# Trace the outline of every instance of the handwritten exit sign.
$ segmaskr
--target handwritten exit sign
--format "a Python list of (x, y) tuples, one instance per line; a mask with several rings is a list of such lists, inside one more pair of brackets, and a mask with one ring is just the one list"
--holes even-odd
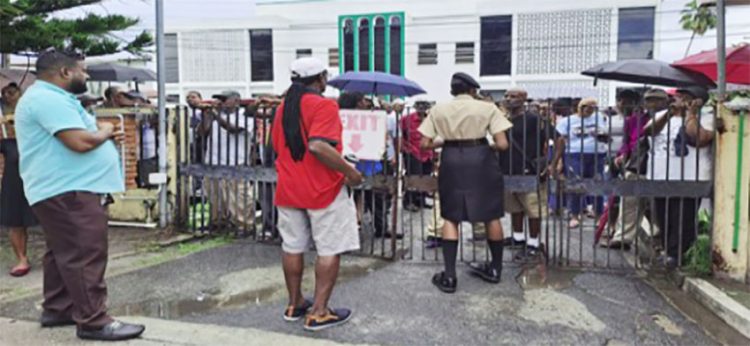
[(340, 115), (343, 127), (343, 142), (344, 146), (343, 150), (345, 155), (352, 154), (361, 160), (382, 160), (385, 151), (386, 139), (386, 113), (382, 111), (358, 110), (341, 110)]

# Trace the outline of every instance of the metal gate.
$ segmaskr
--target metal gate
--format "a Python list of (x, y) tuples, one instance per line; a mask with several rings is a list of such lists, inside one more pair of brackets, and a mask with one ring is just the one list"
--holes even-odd
[[(511, 249), (506, 261), (541, 261), (555, 265), (617, 269), (656, 265), (659, 254), (673, 244), (678, 243), (677, 258), (678, 265), (704, 255), (712, 233), (704, 215), (710, 215), (713, 180), (714, 141), (698, 144), (685, 141), (675, 144), (673, 131), (685, 129), (686, 117), (671, 117), (657, 139), (642, 133), (627, 162), (640, 161), (641, 167), (626, 167), (615, 173), (613, 163), (619, 154), (617, 139), (627, 135), (618, 118), (625, 124), (629, 118), (594, 107), (590, 135), (599, 139), (591, 159), (576, 159), (576, 148), (588, 145), (587, 134), (575, 135), (575, 125), (565, 130), (553, 127), (578, 112), (574, 99), (560, 100), (547, 100), (526, 105), (548, 126), (530, 128), (521, 120), (524, 134), (516, 150), (510, 149), (506, 156), (522, 155), (522, 162), (538, 162), (533, 171), (523, 168), (524, 174), (509, 174), (504, 177), (505, 193), (536, 194), (541, 220), (540, 240), (544, 251), (541, 258), (526, 258), (524, 248)], [(225, 122), (243, 129), (231, 134), (214, 120), (201, 129), (202, 120), (208, 112), (219, 114), (217, 109), (178, 109), (178, 184), (176, 221), (183, 228), (196, 233), (229, 233), (263, 242), (281, 242), (275, 226), (277, 215), (273, 205), (276, 176), (273, 166), (274, 154), (269, 145), (270, 122), (275, 110), (272, 106), (245, 106), (221, 114)], [(360, 223), (361, 255), (416, 261), (442, 261), (438, 239), (440, 220), (436, 169), (413, 162), (414, 157), (402, 152), (403, 129), (399, 126), (392, 137), (396, 155), (378, 162), (380, 170), (368, 177), (355, 193)], [(467, 262), (489, 259), (481, 226), (462, 223), (460, 227), (459, 260)], [(561, 158), (562, 173), (544, 172), (554, 159), (554, 151), (561, 136), (568, 140)], [(619, 227), (626, 230), (634, 228), (633, 235), (614, 237), (596, 242), (597, 234), (616, 234)], [(544, 138), (533, 158), (525, 157), (530, 138)], [(642, 103), (633, 105), (633, 114), (643, 114), (645, 119), (654, 119), (655, 112), (649, 112)], [(581, 217), (578, 225), (570, 227), (569, 215), (572, 209), (579, 210)], [(514, 231), (507, 213), (502, 222), (506, 235)], [(704, 109), (699, 121), (713, 124), (714, 116)], [(500, 164), (509, 172), (515, 172), (512, 158)], [(528, 237), (529, 222), (527, 218), (523, 223), (524, 236)], [(674, 150), (687, 150), (689, 154), (676, 157)], [(605, 208), (608, 219), (603, 219), (600, 208)], [(594, 219), (584, 216), (592, 208)], [(414, 114), (408, 107), (403, 115)], [(400, 113), (395, 123), (402, 124)]]

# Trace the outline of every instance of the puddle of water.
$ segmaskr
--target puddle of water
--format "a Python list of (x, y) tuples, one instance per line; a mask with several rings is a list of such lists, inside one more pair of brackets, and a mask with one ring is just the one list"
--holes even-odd
[[(233, 278), (243, 277), (247, 279), (255, 273), (262, 278), (271, 272), (277, 277), (281, 277), (280, 280), (267, 280), (267, 284), (259, 286), (249, 283), (243, 291), (242, 284), (235, 283), (230, 286), (208, 290), (199, 293), (193, 298), (174, 300), (151, 300), (114, 307), (109, 310), (115, 315), (135, 315), (153, 317), (165, 319), (175, 319), (186, 316), (212, 313), (220, 311), (245, 307), (252, 304), (259, 305), (273, 303), (287, 298), (286, 286), (281, 275), (281, 267), (272, 267), (268, 268), (254, 268), (241, 273), (230, 273), (219, 281), (229, 281)], [(389, 262), (385, 261), (366, 259), (356, 259), (351, 261), (342, 261), (338, 278), (338, 283), (364, 276), (387, 265)], [(313, 268), (307, 268), (303, 281), (303, 291), (308, 292), (314, 288), (314, 273)]]
[(521, 288), (525, 290), (538, 289), (545, 288), (558, 290), (570, 287), (573, 283), (573, 280), (579, 273), (575, 271), (566, 271), (549, 268), (543, 264), (537, 264), (539, 265), (528, 266), (522, 269), (516, 279)]
[(668, 334), (677, 336), (681, 336), (684, 333), (682, 329), (670, 319), (666, 316), (661, 314), (655, 314), (651, 316), (655, 324), (656, 324), (661, 328)]

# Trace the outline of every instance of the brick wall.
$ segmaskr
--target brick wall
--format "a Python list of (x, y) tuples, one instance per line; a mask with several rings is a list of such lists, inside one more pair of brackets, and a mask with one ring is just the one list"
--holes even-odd
[[(134, 115), (124, 115), (125, 139), (124, 143), (125, 149), (125, 173), (126, 189), (132, 189), (137, 188), (136, 180), (137, 172), (137, 167), (138, 153), (140, 146), (140, 141), (137, 121)], [(119, 119), (115, 118), (98, 118), (97, 121), (109, 122), (118, 127), (119, 125)]]
[[(136, 180), (138, 153), (140, 146), (140, 141), (137, 121), (134, 115), (124, 115), (125, 139), (125, 168), (126, 189), (132, 189), (137, 188)], [(97, 120), (102, 121), (109, 122), (116, 126), (119, 126), (119, 119), (115, 118), (100, 118)], [(15, 137), (14, 128), (11, 126), (5, 125), (10, 139)], [(1, 179), (4, 168), (4, 156), (0, 154), (0, 177)], [(2, 132), (0, 132), (0, 138), (2, 138)]]

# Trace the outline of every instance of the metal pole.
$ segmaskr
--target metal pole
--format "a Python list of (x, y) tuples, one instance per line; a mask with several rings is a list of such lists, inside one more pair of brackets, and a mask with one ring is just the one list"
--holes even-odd
[(718, 100), (723, 101), (726, 95), (726, 47), (725, 16), (725, 0), (718, 0), (717, 3), (717, 68)]
[[(167, 175), (167, 127), (165, 85), (165, 57), (164, 53), (165, 49), (164, 42), (164, 0), (156, 0), (156, 29), (157, 69), (158, 89), (159, 125), (158, 156), (159, 172), (163, 175)], [(159, 225), (162, 229), (167, 226), (168, 209), (167, 200), (167, 183), (165, 178), (160, 185), (159, 196)]]

